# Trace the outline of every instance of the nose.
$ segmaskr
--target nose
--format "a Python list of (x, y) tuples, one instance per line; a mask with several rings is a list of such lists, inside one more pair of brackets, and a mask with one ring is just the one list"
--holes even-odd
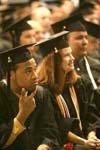
[(36, 70), (33, 70), (32, 75), (32, 79), (38, 79), (38, 76)]
[(71, 56), (70, 56), (73, 61), (76, 59), (74, 57), (71, 53)]
[(85, 36), (83, 39), (83, 43), (86, 44), (88, 44), (88, 40)]

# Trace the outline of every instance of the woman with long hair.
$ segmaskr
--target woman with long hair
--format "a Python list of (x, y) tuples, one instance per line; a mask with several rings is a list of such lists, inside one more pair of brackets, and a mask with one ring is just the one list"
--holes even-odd
[[(51, 93), (51, 97), (54, 108), (55, 114), (55, 116), (59, 129), (62, 145), (65, 145), (65, 149), (68, 150), (73, 149), (73, 148), (75, 144), (84, 145), (86, 149), (87, 148), (91, 149), (94, 148), (99, 149), (100, 147), (100, 141), (96, 136), (96, 126), (95, 122), (99, 121), (98, 120), (98, 114), (96, 114), (96, 110), (94, 105), (90, 107), (91, 99), (91, 93), (93, 92), (90, 84), (87, 80), (83, 80), (80, 76), (78, 76), (74, 69), (74, 58), (72, 55), (72, 51), (71, 49), (64, 39), (64, 36), (61, 40), (61, 37), (59, 41), (56, 35), (54, 39), (52, 38), (47, 41), (41, 42), (38, 44), (42, 53), (46, 51), (47, 51), (51, 53), (46, 56), (38, 67), (37, 69), (37, 73), (39, 77), (39, 83), (43, 85), (47, 88), (48, 88)], [(95, 115), (93, 112), (95, 109)], [(72, 144), (68, 142), (72, 142), (74, 144)], [(62, 42), (63, 44), (60, 43)]]

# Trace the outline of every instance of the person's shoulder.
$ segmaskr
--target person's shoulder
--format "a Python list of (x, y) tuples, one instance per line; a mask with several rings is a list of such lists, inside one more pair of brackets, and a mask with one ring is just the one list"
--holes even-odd
[(92, 87), (91, 81), (86, 77), (85, 76), (82, 76), (77, 80), (76, 84), (80, 86), (91, 86)]
[(90, 63), (92, 64), (90, 65), (99, 65), (100, 67), (100, 61), (97, 59), (90, 56), (87, 56), (87, 58), (89, 62)]
[(42, 99), (47, 96), (51, 94), (48, 87), (45, 85), (37, 85), (36, 90), (36, 96), (41, 99)]

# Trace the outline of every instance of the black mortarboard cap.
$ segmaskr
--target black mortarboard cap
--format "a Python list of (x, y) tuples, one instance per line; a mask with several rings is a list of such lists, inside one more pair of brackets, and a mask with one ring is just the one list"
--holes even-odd
[(97, 2), (96, 0), (80, 0), (80, 7), (84, 7), (85, 9), (86, 5), (88, 7), (89, 6), (90, 7), (94, 6)]
[(32, 44), (28, 44), (26, 45), (20, 46), (6, 50), (0, 51), (0, 58), (1, 64), (3, 68), (6, 72), (12, 70), (13, 65), (17, 65), (16, 64), (24, 62), (32, 58), (32, 57), (28, 49), (26, 49), (30, 46), (34, 45), (34, 43), (30, 43)]
[(54, 52), (56, 53), (57, 51), (63, 48), (68, 47), (68, 43), (67, 42), (66, 37), (69, 32), (67, 31), (63, 31), (59, 33), (51, 36), (50, 38), (39, 42), (37, 42), (36, 46), (39, 46), (39, 49), (43, 57), (47, 56), (49, 53)]
[(29, 20), (30, 20), (30, 16), (24, 16), (26, 17), (22, 18), (21, 19), (14, 22), (7, 27), (5, 29), (2, 34), (6, 32), (10, 32), (10, 34), (11, 34), (14, 41), (13, 42), (14, 46), (19, 45), (17, 43), (19, 40), (19, 38), (21, 34), (23, 31), (33, 29), (31, 25), (26, 22)]
[(27, 22), (29, 19), (30, 21), (30, 16), (26, 16), (14, 22), (7, 27), (4, 32), (10, 31), (11, 32), (15, 32), (15, 34), (19, 34), (17, 33), (21, 32), (25, 30), (32, 29), (32, 28)]
[(30, 0), (8, 0), (7, 5), (17, 7), (22, 7), (22, 8), (26, 6), (30, 5)]
[(100, 25), (98, 24), (96, 24), (92, 22), (84, 20), (84, 24), (86, 27), (88, 34), (94, 37), (99, 38), (100, 38)]
[(67, 30), (71, 32), (76, 31), (85, 31), (86, 30), (85, 26), (80, 22), (84, 19), (83, 18), (81, 14), (75, 14), (77, 15), (72, 15), (66, 18), (64, 18), (64, 19), (57, 22), (53, 24), (52, 23), (52, 27), (55, 33), (60, 32), (64, 30)]
[(93, 0), (87, 0), (83, 1), (85, 0), (80, 0), (80, 4), (78, 8), (76, 9), (74, 9), (76, 10), (71, 13), (74, 14), (81, 13), (84, 14), (88, 14), (86, 13), (90, 14), (91, 13), (93, 8), (94, 8), (95, 4), (95, 1)]

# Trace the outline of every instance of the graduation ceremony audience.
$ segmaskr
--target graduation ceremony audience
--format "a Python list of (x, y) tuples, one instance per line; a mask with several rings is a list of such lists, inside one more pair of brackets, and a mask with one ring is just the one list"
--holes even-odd
[(0, 150), (46, 150), (100, 150), (100, 89), (100, 33), (100, 0), (14, 0), (0, 0)]

